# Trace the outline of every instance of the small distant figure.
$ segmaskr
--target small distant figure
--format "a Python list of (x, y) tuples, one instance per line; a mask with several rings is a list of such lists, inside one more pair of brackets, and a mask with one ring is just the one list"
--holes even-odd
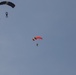
[(6, 18), (8, 18), (8, 12), (4, 13), (6, 14)]
[(38, 43), (35, 45), (38, 46)]

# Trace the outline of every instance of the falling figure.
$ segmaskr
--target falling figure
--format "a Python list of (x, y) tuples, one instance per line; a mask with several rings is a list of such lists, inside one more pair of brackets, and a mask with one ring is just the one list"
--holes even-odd
[(4, 13), (6, 14), (6, 19), (8, 16), (8, 12)]
[(38, 46), (38, 43), (35, 45)]

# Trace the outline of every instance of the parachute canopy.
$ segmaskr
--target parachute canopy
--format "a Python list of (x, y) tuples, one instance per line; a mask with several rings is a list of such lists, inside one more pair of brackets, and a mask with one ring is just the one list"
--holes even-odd
[(0, 1), (0, 5), (6, 5), (4, 4), (11, 6), (13, 9), (15, 6), (15, 4), (9, 1), (2, 1), (1, 3)]
[(41, 40), (44, 39), (40, 36), (36, 36), (32, 39), (33, 41), (37, 40)]

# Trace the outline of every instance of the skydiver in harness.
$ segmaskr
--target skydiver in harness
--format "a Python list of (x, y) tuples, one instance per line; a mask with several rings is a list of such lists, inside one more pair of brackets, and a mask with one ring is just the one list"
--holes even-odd
[(38, 43), (35, 45), (38, 46)]
[(6, 14), (6, 19), (8, 16), (8, 12), (4, 13)]

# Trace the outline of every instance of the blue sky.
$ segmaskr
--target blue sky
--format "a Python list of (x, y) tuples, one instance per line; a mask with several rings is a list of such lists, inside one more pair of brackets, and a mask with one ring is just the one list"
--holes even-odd
[[(4, 5), (0, 6), (0, 75), (76, 75), (76, 0), (17, 0), (9, 0), (16, 4), (16, 6), (14, 9), (6, 5)], [(37, 35), (39, 35), (43, 37), (43, 40), (41, 41), (37, 41), (33, 42), (32, 39), (32, 38)], [(6, 10), (9, 14), (9, 17), (7, 18), (6, 19), (5, 14)], [(39, 45), (37, 48), (36, 43), (39, 43)]]

